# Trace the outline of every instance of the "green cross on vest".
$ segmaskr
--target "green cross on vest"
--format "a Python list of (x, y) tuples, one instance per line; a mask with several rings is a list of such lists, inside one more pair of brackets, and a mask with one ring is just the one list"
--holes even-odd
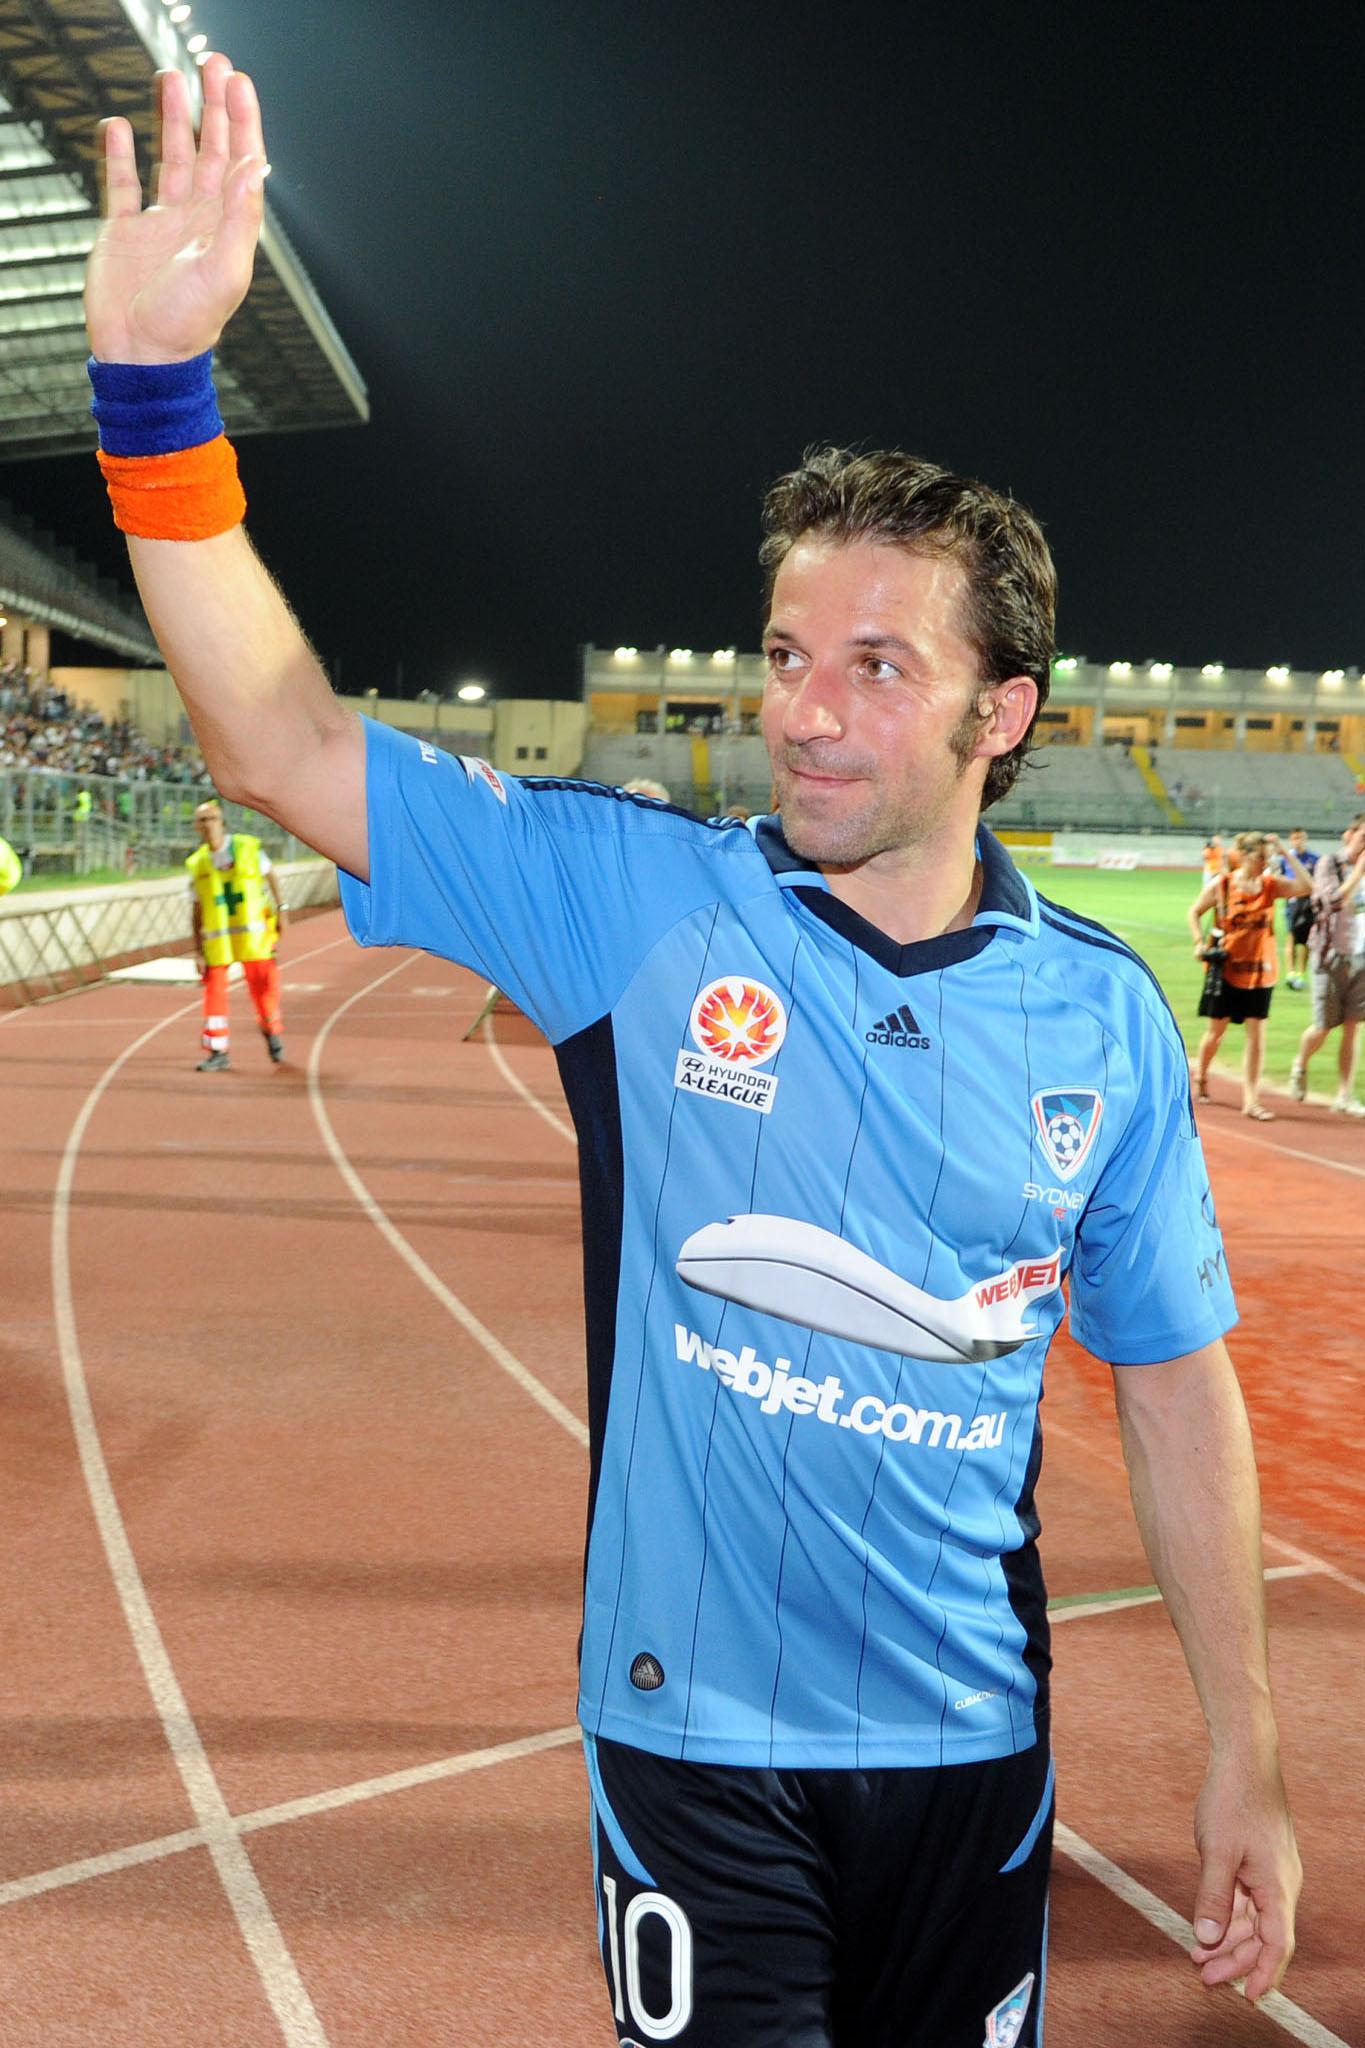
[(234, 888), (230, 880), (225, 880), (222, 885), (221, 893), (222, 899), (226, 905), (229, 921), (245, 901), (245, 892)]

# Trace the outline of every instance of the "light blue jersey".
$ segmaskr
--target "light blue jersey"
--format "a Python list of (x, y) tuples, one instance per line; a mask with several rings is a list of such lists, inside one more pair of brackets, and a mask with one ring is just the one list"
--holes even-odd
[(342, 877), (343, 905), (360, 943), (417, 945), (478, 969), (518, 1002), (553, 1042), (579, 1136), (584, 1207), (591, 1461), (590, 1520), (580, 1710), (587, 1731), (691, 1761), (782, 1767), (933, 1765), (1001, 1756), (1031, 1746), (1046, 1728), (1048, 1638), (1035, 1506), (1043, 1361), (1069, 1292), (1074, 1335), (1112, 1364), (1132, 1367), (1189, 1353), (1236, 1320), (1178, 1033), (1159, 989), (1138, 956), (1099, 927), (1042, 900), (984, 829), (982, 905), (971, 928), (902, 947), (852, 912), (786, 846), (776, 820), (706, 825), (672, 808), (585, 783), (509, 779), (373, 725), (367, 728), (371, 885)]

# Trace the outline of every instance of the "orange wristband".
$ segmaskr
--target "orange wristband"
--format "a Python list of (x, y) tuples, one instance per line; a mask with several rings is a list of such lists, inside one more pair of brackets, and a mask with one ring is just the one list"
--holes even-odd
[(141, 456), (118, 456), (99, 451), (97, 458), (106, 482), (117, 527), (126, 534), (151, 539), (190, 541), (216, 536), (243, 522), (247, 503), (239, 480), (235, 450), (223, 433), (202, 445), (169, 453)]

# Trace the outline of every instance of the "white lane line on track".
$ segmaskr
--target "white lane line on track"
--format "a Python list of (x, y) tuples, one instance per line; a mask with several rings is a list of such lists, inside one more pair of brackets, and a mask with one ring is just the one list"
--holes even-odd
[(58, 1350), (77, 1449), (93, 1513), (128, 1629), (194, 1815), (288, 2048), (327, 2048), (327, 2039), (248, 1856), (237, 1835), (220, 1788), (181, 1689), (141, 1578), (101, 1445), (78, 1340), (70, 1266), (70, 1209), (76, 1166), (84, 1136), (101, 1098), (127, 1062), (158, 1033), (200, 1008), (197, 996), (135, 1039), (108, 1066), (88, 1094), (68, 1136), (54, 1193), (52, 1235), (52, 1282)]
[(1263, 1530), (1263, 1542), (1304, 1564), (1309, 1571), (1323, 1575), (1359, 1595), (1365, 1595), (1365, 1583), (1299, 1546)]
[[(1049, 1605), (1048, 1616), (1051, 1624), (1128, 1611), (1137, 1607), (1162, 1603), (1163, 1596), (1158, 1589), (1119, 1594), (1065, 1606)], [(1267, 1581), (1320, 1574), (1320, 1565), (1305, 1563), (1264, 1568), (1263, 1576)]]
[[(1194, 1946), (1193, 1927), (1154, 1893), (1146, 1888), (1058, 1819), (1053, 1829), (1056, 1847), (1188, 1954)], [(1351, 2048), (1351, 2046), (1278, 1991), (1268, 1994), (1253, 2009), (1309, 2048)]]
[[(1262, 1542), (1305, 1565), (1312, 1574), (1324, 1576), (1358, 1594), (1365, 1595), (1365, 1583), (1352, 1577), (1317, 1554), (1273, 1534), (1263, 1527)], [(1075, 1445), (1088, 1456), (1113, 1471), (1113, 1458), (1110, 1452), (1092, 1443), (1085, 1435), (1052, 1417), (1045, 1424), (1046, 1434), (1058, 1436)]]
[(1281, 1156), (1294, 1158), (1325, 1169), (1365, 1179), (1365, 1166), (1329, 1158), (1292, 1146), (1280, 1143), (1273, 1139), (1257, 1137), (1251, 1132), (1225, 1126), (1216, 1120), (1200, 1126), (1200, 1139), (1210, 1136), (1241, 1143)]
[[(256, 1811), (228, 1817), (228, 1824), (239, 1834), (289, 1824), (389, 1794), (414, 1789), (581, 1741), (581, 1729), (573, 1725), (403, 1770)], [(0, 1885), (0, 1907), (207, 1845), (206, 1831), (198, 1828), (160, 1837), (36, 1873)]]
[(360, 1207), (411, 1271), (498, 1366), (583, 1448), (589, 1444), (587, 1427), (490, 1331), (438, 1276), (390, 1220), (352, 1166), (333, 1129), (323, 1099), (320, 1077), (322, 1050), (334, 1026), (358, 1002), (424, 956), (414, 953), (344, 1001), (327, 1019), (313, 1041), (308, 1066), (308, 1088), (313, 1111), (324, 1142), (338, 1170)]
[(518, 1095), (560, 1135), (571, 1143), (576, 1143), (576, 1133), (529, 1089), (515, 1073), (505, 1058), (495, 1036), (492, 1011), (484, 1019), (482, 1030), (485, 1042), (496, 1067), (505, 1080)]

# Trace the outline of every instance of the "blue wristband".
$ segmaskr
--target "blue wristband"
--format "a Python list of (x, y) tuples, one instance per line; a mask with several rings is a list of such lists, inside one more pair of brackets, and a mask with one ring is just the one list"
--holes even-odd
[(177, 452), (215, 440), (224, 430), (212, 380), (212, 351), (186, 361), (162, 365), (104, 363), (91, 357), (86, 365), (95, 396), (90, 409), (97, 423), (101, 450), (113, 456), (150, 456)]

